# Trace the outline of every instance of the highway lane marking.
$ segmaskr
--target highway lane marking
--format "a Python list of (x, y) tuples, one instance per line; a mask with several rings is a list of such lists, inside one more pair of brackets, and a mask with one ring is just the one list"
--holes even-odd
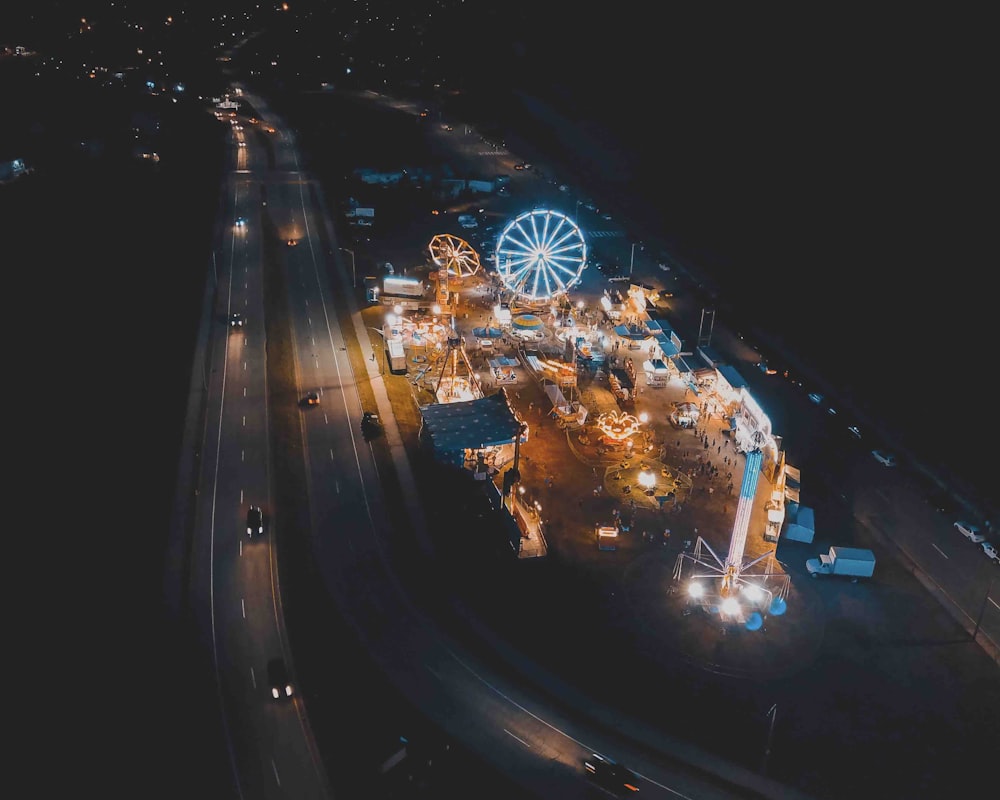
[(527, 748), (531, 749), (531, 745), (527, 742), (517, 736), (505, 728), (504, 727), (503, 731), (516, 740)]
[(989, 598), (989, 602), (996, 607), (999, 611), (1000, 609), (1000, 605), (998, 605), (996, 601), (995, 601), (991, 598)]
[(243, 618), (246, 619), (245, 601), (244, 598), (241, 598), (241, 609)]
[(948, 556), (935, 544), (932, 543), (932, 547), (939, 552), (940, 555), (946, 559), (950, 560)]
[(428, 666), (426, 668), (428, 672), (429, 672), (440, 682), (444, 683), (444, 680), (440, 674), (440, 673)]
[(875, 493), (886, 502), (891, 502), (889, 497), (880, 489), (876, 489)]
[(271, 759), (271, 764), (275, 779), (278, 786), (281, 786), (281, 782), (277, 767), (273, 759)]
[[(594, 748), (589, 746), (531, 711), (513, 699), (487, 680), (456, 654), (453, 650), (445, 645), (445, 649), (453, 659), (473, 677), (506, 702), (550, 730), (579, 746), (589, 752), (599, 752)], [(693, 800), (695, 799), (672, 787), (663, 784), (636, 771), (636, 776), (662, 789), (683, 800)]]

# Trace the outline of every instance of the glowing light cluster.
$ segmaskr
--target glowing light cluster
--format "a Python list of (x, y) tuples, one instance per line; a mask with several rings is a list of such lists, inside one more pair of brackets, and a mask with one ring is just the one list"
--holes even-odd
[(579, 281), (586, 262), (586, 244), (579, 228), (573, 220), (558, 211), (537, 209), (522, 214), (508, 224), (499, 237), (496, 249), (496, 264), (499, 276), (505, 285), (517, 297), (530, 302), (544, 301), (564, 294)]
[(461, 278), (473, 275), (481, 268), (479, 255), (469, 243), (459, 237), (449, 234), (439, 234), (434, 236), (428, 246), (429, 251), (434, 264), (440, 268), (446, 269), (449, 274)]
[(600, 431), (610, 438), (617, 440), (625, 440), (639, 431), (640, 422), (638, 418), (626, 412), (618, 411), (612, 411), (601, 414), (596, 421), (596, 425)]

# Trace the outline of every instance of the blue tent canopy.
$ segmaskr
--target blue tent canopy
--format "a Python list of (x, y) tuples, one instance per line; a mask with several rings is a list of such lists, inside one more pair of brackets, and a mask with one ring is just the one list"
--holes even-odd
[(504, 335), (501, 329), (490, 327), (475, 327), (473, 331), (474, 336), (481, 339), (486, 338), (500, 338)]
[(467, 449), (480, 449), (514, 442), (520, 433), (521, 423), (510, 406), (505, 390), (501, 390), (492, 395), (473, 401), (434, 404), (423, 407), (421, 437), (432, 445), (436, 452), (450, 452)]
[(614, 331), (617, 335), (623, 338), (634, 339), (644, 339), (650, 335), (645, 328), (635, 324), (627, 325), (623, 325), (615, 326)]

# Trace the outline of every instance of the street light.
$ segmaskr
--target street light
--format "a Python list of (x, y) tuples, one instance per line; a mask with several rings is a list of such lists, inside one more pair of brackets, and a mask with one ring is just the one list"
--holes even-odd
[(356, 276), (355, 255), (353, 250), (346, 248), (341, 247), (340, 250), (347, 253), (351, 256), (352, 264), (352, 284), (355, 289), (356, 287)]

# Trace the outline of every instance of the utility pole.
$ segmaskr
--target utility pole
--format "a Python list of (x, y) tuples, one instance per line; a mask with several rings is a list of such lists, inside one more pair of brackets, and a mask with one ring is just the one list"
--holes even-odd
[(975, 627), (971, 638), (974, 642), (978, 634), (987, 603), (989, 601), (995, 577), (995, 576), (991, 578), (979, 612), (977, 617)]
[(775, 721), (777, 704), (775, 702), (768, 711), (765, 716), (769, 718), (769, 725), (766, 743), (761, 770), (761, 775), (766, 776), (769, 757), (771, 752), (774, 726)]

